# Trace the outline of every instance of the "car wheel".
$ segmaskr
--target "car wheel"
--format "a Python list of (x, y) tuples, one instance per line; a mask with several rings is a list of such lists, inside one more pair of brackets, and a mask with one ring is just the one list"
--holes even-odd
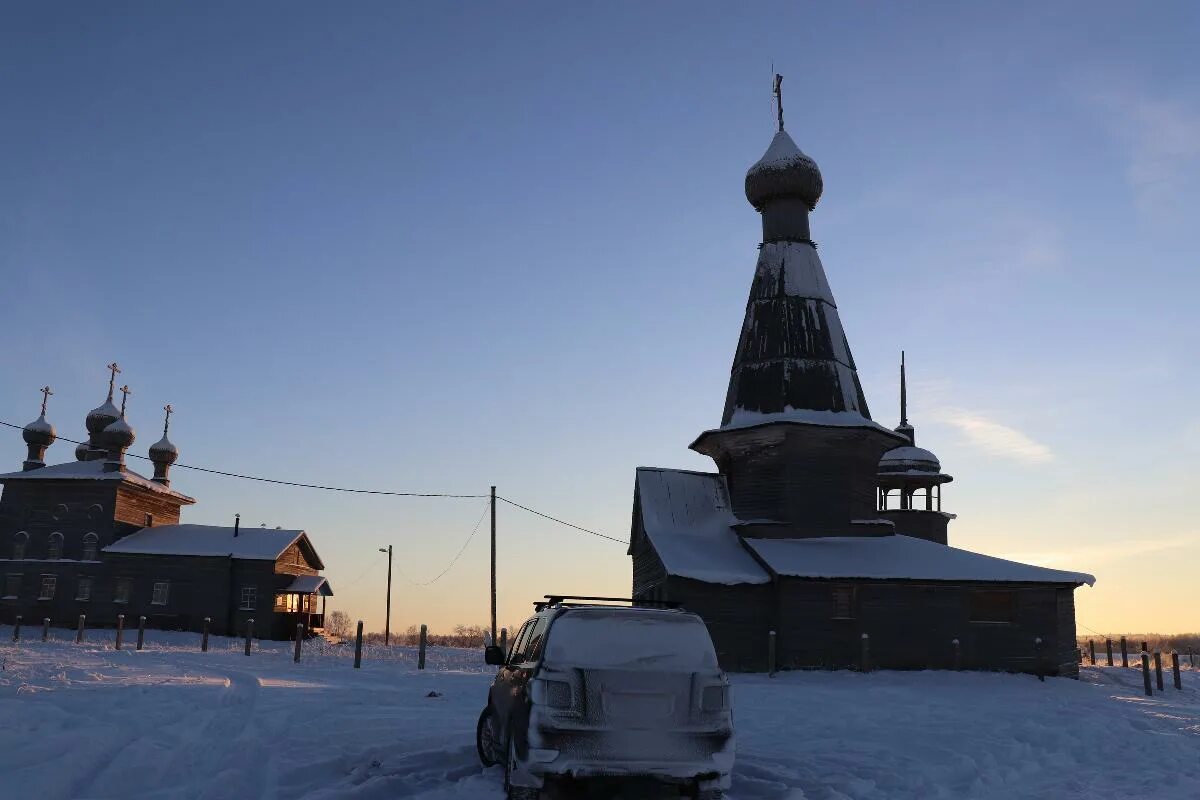
[(517, 757), (514, 739), (510, 730), (507, 740), (507, 755), (505, 761), (505, 775), (504, 786), (508, 800), (541, 800), (541, 791), (535, 788), (517, 787), (511, 785), (510, 777), (517, 764)]
[(483, 767), (491, 767), (500, 763), (497, 745), (495, 728), (493, 724), (494, 714), (490, 706), (482, 711), (477, 724), (476, 741), (478, 755)]

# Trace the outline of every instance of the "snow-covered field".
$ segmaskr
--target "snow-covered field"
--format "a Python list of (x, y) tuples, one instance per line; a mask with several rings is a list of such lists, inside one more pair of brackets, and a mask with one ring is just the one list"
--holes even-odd
[[(58, 630), (43, 644), (39, 628), (22, 630), (31, 639), (13, 646), (10, 627), (0, 628), (0, 794), (5, 800), (87, 798), (480, 798), (502, 798), (500, 769), (483, 770), (476, 761), (472, 731), (493, 672), (476, 651), (432, 648), (425, 672), (418, 672), (410, 648), (369, 649), (362, 670), (352, 669), (352, 648), (308, 645), (298, 665), (287, 643), (257, 643), (252, 656), (243, 655), (240, 641), (214, 638), (209, 653), (200, 653), (197, 635), (148, 631), (146, 650), (112, 650), (112, 631), (88, 632), (92, 641), (77, 646), (72, 631)], [(789, 673), (778, 677), (734, 676), (734, 707), (739, 740), (732, 799), (934, 798), (1200, 797), (1200, 673), (1185, 671), (1183, 692), (1172, 689), (1147, 699), (1138, 670), (1087, 668), (1079, 682), (993, 674), (934, 672), (856, 674), (845, 672)]]

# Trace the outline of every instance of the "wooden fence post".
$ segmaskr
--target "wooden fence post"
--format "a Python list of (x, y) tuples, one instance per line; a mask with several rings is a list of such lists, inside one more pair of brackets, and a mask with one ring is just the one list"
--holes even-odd
[(1142, 667), (1144, 682), (1144, 691), (1147, 696), (1153, 696), (1153, 691), (1151, 686), (1150, 667), (1150, 657), (1148, 653), (1143, 651), (1141, 655), (1142, 659)]
[(423, 624), (420, 627), (419, 638), (418, 661), (418, 669), (422, 671), (425, 667), (427, 639), (427, 625)]
[(1122, 666), (1126, 668), (1129, 666), (1128, 661), (1128, 654), (1126, 637), (1122, 636), (1120, 640), (1120, 646), (1122, 661)]
[(124, 614), (118, 614), (117, 621), (115, 643), (115, 650), (121, 650), (122, 646), (124, 619)]
[(1155, 651), (1154, 655), (1154, 659), (1156, 678), (1156, 684), (1159, 691), (1163, 691), (1164, 687), (1162, 670), (1161, 655), (1161, 651)]
[(1141, 644), (1141, 649), (1145, 652), (1149, 652), (1148, 644), (1145, 640)]
[(1111, 638), (1106, 639), (1106, 644), (1107, 666), (1111, 667), (1114, 666), (1113, 651), (1112, 642)]
[(868, 633), (864, 632), (861, 636), (861, 672), (866, 673), (870, 671), (870, 647), (869, 643), (870, 639)]
[(508, 632), (506, 627), (500, 629), (500, 646), (506, 657), (507, 657), (507, 644)]
[(953, 653), (953, 668), (957, 671), (962, 669), (961, 644), (959, 638), (952, 639)]
[(1035, 664), (1035, 671), (1039, 681), (1045, 682), (1045, 671), (1043, 667), (1042, 648), (1043, 641), (1041, 637), (1035, 637), (1034, 642)]
[(50, 625), (50, 617), (43, 618), (43, 624), (42, 641), (45, 642), (48, 640), (48, 637)]
[(17, 615), (15, 619), (15, 623), (12, 638), (12, 640), (14, 643), (19, 641), (21, 624), (22, 622), (22, 615)]
[(296, 636), (294, 652), (294, 662), (298, 664), (301, 654), (301, 644), (303, 637), (303, 633), (304, 627), (303, 623), (297, 623), (296, 628)]
[(1182, 690), (1181, 678), (1178, 652), (1174, 651), (1171, 655), (1174, 687), (1178, 690)]
[(1090, 660), (1092, 666), (1096, 666), (1096, 657), (1095, 644), (1093, 640), (1089, 639), (1088, 642), (1089, 646)]
[(1194, 669), (1196, 665), (1195, 662), (1195, 656), (1193, 648), (1189, 647), (1189, 658), (1190, 666)]
[(777, 633), (773, 630), (768, 631), (768, 674), (773, 677), (777, 670)]
[(357, 624), (356, 642), (355, 646), (354, 667), (357, 669), (361, 667), (362, 646), (363, 634), (363, 623), (360, 619)]
[(202, 652), (207, 652), (209, 647), (209, 641), (211, 618), (205, 616), (202, 634), (202, 641), (201, 648)]
[(146, 616), (142, 615), (139, 616), (138, 635), (136, 647), (137, 652), (143, 650)]
[(254, 618), (247, 619), (246, 627), (244, 651), (247, 657), (251, 654), (252, 639), (254, 626)]
[(76, 643), (82, 643), (85, 637), (84, 637), (86, 614), (80, 614), (78, 620)]

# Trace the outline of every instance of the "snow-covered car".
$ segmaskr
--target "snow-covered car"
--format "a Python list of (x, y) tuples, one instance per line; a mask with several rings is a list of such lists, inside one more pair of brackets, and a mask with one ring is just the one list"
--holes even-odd
[(718, 800), (729, 786), (735, 748), (728, 678), (719, 667), (710, 635), (700, 617), (678, 609), (573, 604), (551, 597), (519, 630), (507, 655), (497, 646), (487, 647), (485, 661), (500, 668), (477, 726), (477, 749), (484, 766), (505, 765), (505, 787), (510, 800), (537, 800), (547, 783), (602, 779), (648, 779), (677, 786), (684, 796)]

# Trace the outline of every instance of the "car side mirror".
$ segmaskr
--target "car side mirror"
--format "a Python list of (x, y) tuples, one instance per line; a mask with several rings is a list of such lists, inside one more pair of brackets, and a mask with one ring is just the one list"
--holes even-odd
[(485, 647), (484, 658), (486, 664), (498, 666), (504, 664), (505, 660), (505, 654), (502, 647), (494, 645)]

